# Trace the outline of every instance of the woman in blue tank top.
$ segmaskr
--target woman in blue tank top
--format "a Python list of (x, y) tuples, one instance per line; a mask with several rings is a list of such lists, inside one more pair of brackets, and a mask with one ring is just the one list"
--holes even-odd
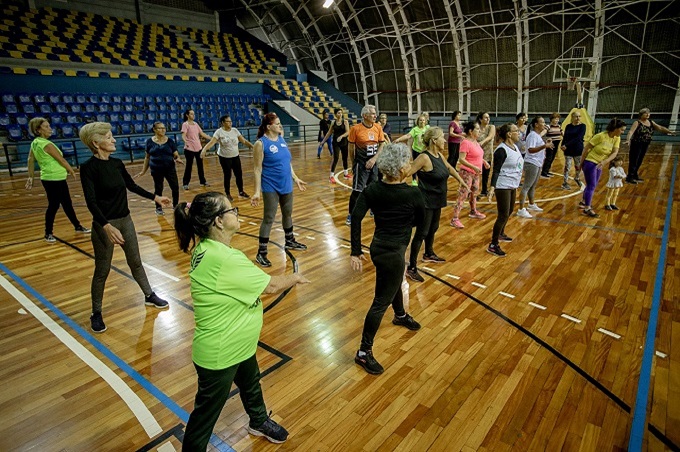
[(277, 206), (281, 205), (282, 223), (285, 235), (285, 249), (306, 250), (306, 246), (296, 241), (293, 232), (292, 212), (293, 204), (293, 181), (301, 191), (306, 191), (306, 183), (297, 177), (291, 163), (292, 157), (285, 141), (282, 136), (283, 130), (280, 120), (275, 113), (267, 113), (264, 118), (258, 130), (257, 139), (253, 149), (255, 185), (255, 193), (251, 199), (252, 206), (259, 206), (260, 197), (263, 199), (264, 209), (263, 221), (259, 231), (259, 245), (256, 262), (264, 267), (268, 267), (272, 265), (267, 257), (269, 236), (276, 212)]

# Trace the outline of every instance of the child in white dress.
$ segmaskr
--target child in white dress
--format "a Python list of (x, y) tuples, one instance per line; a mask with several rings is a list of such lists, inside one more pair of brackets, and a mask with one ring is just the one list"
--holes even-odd
[(626, 177), (623, 167), (623, 157), (618, 156), (609, 163), (609, 180), (607, 184), (606, 183), (607, 191), (605, 210), (611, 211), (620, 209), (616, 205), (616, 200), (618, 195), (619, 189), (623, 186), (623, 182)]

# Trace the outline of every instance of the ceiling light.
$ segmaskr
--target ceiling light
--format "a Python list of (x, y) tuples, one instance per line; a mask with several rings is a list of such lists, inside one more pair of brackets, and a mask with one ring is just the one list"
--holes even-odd
[(324, 4), (323, 5), (324, 8), (328, 8), (332, 5), (334, 0), (325, 0)]

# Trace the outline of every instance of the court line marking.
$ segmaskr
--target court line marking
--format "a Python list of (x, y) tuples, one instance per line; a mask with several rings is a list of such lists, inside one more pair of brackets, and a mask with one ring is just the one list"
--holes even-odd
[(164, 443), (164, 444), (157, 448), (157, 452), (176, 452), (176, 450), (173, 445), (169, 442)]
[(656, 356), (657, 356), (663, 359), (667, 357), (667, 354), (664, 353), (660, 351), (657, 351), (655, 352)]
[(471, 282), (471, 285), (475, 286), (482, 289), (486, 289), (487, 287), (487, 286), (477, 282), (472, 281), (474, 282)]
[[(119, 357), (103, 344), (64, 313), (57, 307), (38, 292), (21, 278), (0, 262), (0, 269), (25, 290), (50, 310), (60, 319), (74, 330), (86, 341), (115, 364), (119, 368), (139, 384), (143, 388), (157, 399), (185, 423), (188, 422), (189, 413), (147, 379), (140, 374), (126, 362)], [(221, 452), (235, 452), (231, 447), (213, 433), (209, 442)]]
[(426, 270), (434, 273), (436, 271), (433, 269), (428, 267), (422, 266), (421, 268), (424, 270)]
[(575, 323), (581, 324), (579, 323), (583, 322), (579, 319), (564, 313), (563, 313), (559, 316)]
[[(7, 280), (4, 276), (0, 274), (0, 285), (11, 295), (49, 331), (107, 383), (119, 396), (130, 409), (150, 438), (160, 434), (163, 430), (149, 410), (139, 397), (119, 376), (79, 342), (61, 326)], [(0, 267), (9, 275), (4, 267), (0, 263)]]
[(456, 279), (454, 280), (459, 280), (462, 279), (458, 276), (450, 274), (446, 274), (445, 276), (449, 278)]
[(180, 279), (165, 272), (159, 269), (148, 264), (143, 262), (142, 265), (146, 268), (159, 274), (160, 275), (165, 277), (173, 281), (178, 282), (180, 281)]
[(652, 301), (648, 326), (646, 333), (644, 349), (640, 372), (628, 447), (630, 451), (641, 451), (644, 435), (650, 386), (650, 382), (656, 336), (663, 286), (670, 229), (672, 222), (673, 199), (678, 165), (678, 155), (675, 158), (667, 201), (666, 212), (659, 259), (657, 264)]
[(255, 226), (257, 226), (257, 223), (253, 222), (248, 222), (248, 224)]
[(312, 240), (316, 240), (316, 238), (312, 236), (307, 235), (306, 238)]
[(598, 328), (597, 332), (598, 331), (601, 333), (611, 337), (618, 340), (619, 339), (621, 339), (621, 335), (615, 333), (610, 331), (603, 328)]
[(543, 310), (547, 310), (547, 307), (544, 306), (533, 302), (528, 302), (529, 305), (538, 309)]
[(515, 295), (513, 295), (509, 293), (501, 291), (500, 290), (499, 294), (506, 297), (513, 299), (515, 298)]

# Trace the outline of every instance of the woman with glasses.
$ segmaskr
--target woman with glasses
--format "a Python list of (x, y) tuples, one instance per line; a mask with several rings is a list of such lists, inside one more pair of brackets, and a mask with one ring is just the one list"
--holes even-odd
[(192, 347), (192, 358), (198, 377), (198, 387), (194, 408), (187, 423), (183, 443), (183, 451), (205, 451), (217, 420), (228, 398), (233, 382), (239, 389), (240, 397), (249, 419), (247, 430), (251, 435), (264, 437), (274, 443), (284, 443), (289, 433), (267, 414), (260, 383), (260, 372), (256, 356), (257, 346), (263, 322), (263, 310), (260, 295), (278, 293), (309, 281), (300, 274), (270, 276), (256, 266), (239, 250), (231, 245), (232, 238), (239, 229), (238, 208), (233, 207), (225, 195), (214, 191), (198, 194), (191, 203), (182, 202), (174, 210), (174, 226), (181, 250), (192, 254), (190, 276), (196, 327)]
[[(184, 163), (181, 159), (178, 152), (177, 146), (174, 140), (166, 136), (166, 128), (163, 122), (155, 122), (153, 126), (154, 136), (148, 139), (145, 147), (146, 153), (142, 171), (134, 177), (136, 178), (144, 175), (150, 167), (154, 184), (154, 194), (160, 197), (163, 193), (163, 183), (166, 179), (171, 190), (173, 207), (177, 205), (179, 201), (179, 185), (175, 165)], [(161, 204), (155, 202), (156, 208), (156, 214), (160, 216), (165, 215)]]
[(283, 130), (280, 120), (275, 113), (269, 113), (264, 116), (258, 131), (257, 138), (253, 151), (254, 165), (255, 192), (251, 199), (251, 204), (257, 207), (262, 197), (264, 206), (264, 213), (259, 232), (259, 246), (255, 261), (264, 267), (271, 267), (271, 262), (267, 259), (269, 237), (278, 205), (281, 205), (282, 225), (285, 236), (285, 248), (293, 250), (306, 250), (307, 246), (296, 241), (294, 236), (292, 215), (293, 205), (293, 181), (301, 192), (306, 190), (306, 182), (297, 177), (292, 166), (292, 157), (287, 145), (282, 136)]

